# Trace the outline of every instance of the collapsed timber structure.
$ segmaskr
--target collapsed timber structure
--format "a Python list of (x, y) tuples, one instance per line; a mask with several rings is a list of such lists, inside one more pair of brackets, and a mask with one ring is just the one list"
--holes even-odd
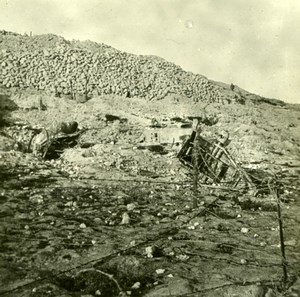
[(85, 131), (78, 129), (78, 123), (74, 121), (74, 122), (67, 123), (63, 122), (59, 125), (53, 129), (38, 129), (32, 136), (29, 143), (28, 147), (28, 151), (32, 152), (36, 155), (48, 159), (55, 159), (59, 157), (63, 152), (67, 148), (71, 148), (77, 145), (79, 136)]
[(199, 180), (203, 183), (212, 184), (221, 184), (227, 187), (232, 188), (248, 190), (253, 190), (255, 194), (262, 193), (262, 191), (269, 188), (265, 185), (269, 182), (269, 178), (265, 172), (254, 172), (239, 165), (230, 154), (226, 148), (230, 142), (229, 137), (221, 137), (218, 139), (213, 141), (209, 141), (200, 135), (196, 128), (183, 144), (181, 149), (177, 155), (180, 161), (186, 166), (192, 169), (196, 167)]

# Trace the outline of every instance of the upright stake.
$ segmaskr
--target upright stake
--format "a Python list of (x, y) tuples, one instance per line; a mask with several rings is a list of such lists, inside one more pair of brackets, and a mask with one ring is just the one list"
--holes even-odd
[(274, 190), (277, 202), (277, 213), (279, 229), (280, 242), (282, 261), (283, 276), (283, 280), (284, 286), (286, 286), (288, 274), (287, 276), (287, 263), (285, 253), (284, 235), (283, 232), (283, 222), (281, 212), (280, 199), (279, 195), (279, 191), (277, 187)]
[(197, 208), (198, 206), (198, 200), (197, 202), (198, 194), (198, 183), (199, 175), (198, 156), (198, 135), (197, 126), (196, 128), (196, 133), (193, 146), (193, 152), (192, 156), (193, 166), (193, 190), (194, 194), (193, 203), (193, 208)]

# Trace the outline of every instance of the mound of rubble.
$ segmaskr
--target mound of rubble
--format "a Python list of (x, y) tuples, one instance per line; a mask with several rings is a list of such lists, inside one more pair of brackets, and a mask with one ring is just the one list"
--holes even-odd
[(141, 97), (150, 100), (162, 99), (169, 95), (174, 94), (190, 98), (194, 101), (219, 102), (233, 102), (239, 100), (239, 96), (234, 92), (224, 92), (223, 88), (210, 81), (204, 76), (184, 71), (181, 67), (157, 57), (128, 54), (105, 45), (92, 42), (67, 41), (61, 37), (50, 34), (33, 36), (21, 35), (0, 30), (0, 87), (23, 89), (31, 87), (40, 90), (44, 90), (59, 97), (64, 96), (81, 101), (100, 95), (113, 94), (125, 97)]

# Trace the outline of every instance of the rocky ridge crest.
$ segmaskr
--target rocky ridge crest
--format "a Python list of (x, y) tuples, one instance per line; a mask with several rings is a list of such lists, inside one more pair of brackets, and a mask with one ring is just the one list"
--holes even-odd
[(239, 99), (235, 92), (224, 92), (224, 88), (210, 81), (204, 76), (185, 71), (180, 67), (159, 57), (136, 55), (120, 51), (106, 45), (88, 41), (68, 41), (61, 37), (51, 34), (31, 36), (18, 34), (4, 31), (0, 31), (0, 85), (9, 88), (33, 88), (61, 96), (77, 99), (81, 97), (89, 98), (109, 94), (127, 97), (141, 97), (150, 100), (158, 100), (173, 94), (190, 98), (195, 102), (201, 101), (210, 102), (233, 102)]

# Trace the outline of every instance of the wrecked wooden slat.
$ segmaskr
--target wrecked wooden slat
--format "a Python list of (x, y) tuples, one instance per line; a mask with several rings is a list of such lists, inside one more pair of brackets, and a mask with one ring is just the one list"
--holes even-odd
[[(215, 143), (211, 143), (199, 135), (197, 135), (197, 151), (198, 159), (197, 157), (198, 172), (199, 170), (198, 177), (202, 182), (207, 183), (209, 182), (220, 183), (224, 180), (224, 182), (233, 187), (237, 187), (243, 179), (244, 183), (241, 186), (254, 188), (255, 184), (251, 178), (243, 168), (237, 164), (237, 163), (231, 156), (225, 147), (229, 143), (227, 138), (226, 141), (218, 141)], [(192, 162), (192, 158), (195, 147), (195, 139), (196, 133), (194, 130), (190, 137), (184, 144), (178, 155), (179, 160), (185, 165), (193, 169)]]

